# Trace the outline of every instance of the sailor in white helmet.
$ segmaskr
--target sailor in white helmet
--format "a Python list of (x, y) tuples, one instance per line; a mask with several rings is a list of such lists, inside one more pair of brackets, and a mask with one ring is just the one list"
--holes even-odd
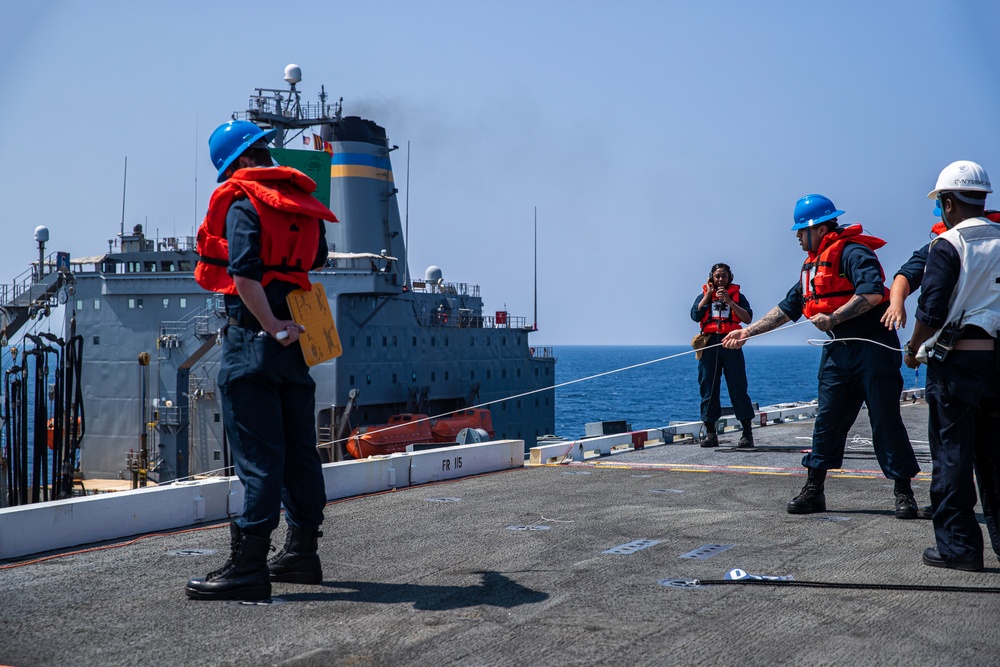
[(942, 170), (928, 198), (937, 199), (946, 228), (930, 245), (911, 339), (904, 346), (904, 364), (915, 369), (921, 361), (927, 364), (926, 396), (929, 407), (929, 440), (933, 464), (931, 496), (936, 547), (926, 549), (922, 557), (925, 565), (971, 571), (982, 571), (984, 542), (975, 514), (976, 496), (974, 473), (978, 479), (983, 512), (994, 551), (1000, 554), (1000, 535), (998, 531), (998, 485), (1000, 481), (1000, 454), (995, 443), (1000, 424), (1000, 361), (996, 337), (1000, 326), (1000, 225), (984, 217), (986, 197), (992, 190), (988, 175), (978, 163), (958, 160)]

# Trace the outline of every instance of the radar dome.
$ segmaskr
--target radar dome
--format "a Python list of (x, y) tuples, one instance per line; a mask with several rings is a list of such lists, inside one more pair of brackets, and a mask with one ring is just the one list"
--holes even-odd
[(295, 64), (288, 64), (284, 70), (284, 80), (288, 83), (292, 85), (299, 83), (302, 79), (302, 75), (301, 68)]
[(439, 266), (432, 265), (426, 269), (424, 278), (426, 282), (436, 283), (441, 280), (443, 276), (442, 271)]
[(43, 226), (37, 226), (34, 231), (34, 238), (36, 242), (49, 242), (49, 231), (47, 227)]

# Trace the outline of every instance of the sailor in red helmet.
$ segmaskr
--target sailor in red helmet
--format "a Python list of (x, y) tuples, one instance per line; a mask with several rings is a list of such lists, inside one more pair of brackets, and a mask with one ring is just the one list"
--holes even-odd
[[(337, 222), (333, 213), (312, 196), (316, 183), (296, 169), (275, 165), (266, 144), (275, 135), (247, 121), (232, 121), (218, 127), (209, 139), (210, 154), (221, 184), (213, 193), (206, 218), (198, 232), (199, 261), (194, 278), (205, 288), (225, 295), (228, 324), (223, 328), (221, 365), (218, 378), (225, 428), (235, 467), (245, 491), (243, 514), (231, 524), (231, 556), (221, 568), (187, 583), (186, 594), (191, 599), (263, 600), (271, 597), (271, 582), (320, 583), (323, 579), (317, 548), (326, 496), (315, 431), (315, 387), (298, 342), (302, 328), (292, 320), (285, 298), (296, 289), (310, 290), (309, 271), (324, 266), (328, 255), (324, 221)], [(284, 547), (268, 562), (271, 534), (278, 524), (283, 503), (288, 530)]]
[(825, 195), (811, 194), (799, 199), (795, 207), (793, 230), (807, 256), (799, 281), (788, 293), (783, 301), (757, 322), (744, 329), (729, 333), (723, 342), (724, 347), (740, 348), (748, 337), (769, 331), (804, 314), (819, 329), (835, 340), (823, 347), (818, 381), (818, 411), (814, 427), (812, 449), (801, 460), (808, 471), (807, 481), (801, 492), (787, 504), (788, 513), (798, 514), (826, 511), (824, 487), (827, 470), (841, 468), (848, 434), (863, 404), (867, 404), (876, 457), (886, 477), (894, 481), (895, 517), (902, 519), (917, 519), (917, 507), (910, 480), (920, 471), (900, 414), (899, 401), (903, 383), (899, 369), (902, 361), (896, 332), (882, 327), (880, 320), (888, 305), (888, 292), (884, 284), (884, 273), (874, 250), (884, 245), (884, 241), (862, 233), (861, 225), (838, 226), (838, 217), (844, 214)]

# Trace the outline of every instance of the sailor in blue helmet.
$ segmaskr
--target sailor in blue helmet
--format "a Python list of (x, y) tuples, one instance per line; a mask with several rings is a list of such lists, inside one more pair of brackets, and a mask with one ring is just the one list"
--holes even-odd
[(900, 415), (900, 398), (903, 382), (900, 372), (901, 358), (896, 330), (883, 327), (880, 321), (888, 305), (888, 292), (884, 284), (884, 273), (874, 250), (884, 245), (884, 241), (862, 233), (861, 225), (838, 226), (838, 217), (844, 214), (824, 195), (811, 194), (799, 199), (795, 206), (793, 230), (807, 256), (798, 283), (787, 292), (786, 298), (757, 322), (744, 329), (730, 332), (723, 342), (724, 347), (739, 348), (752, 336), (770, 331), (805, 314), (815, 326), (834, 340), (823, 347), (818, 380), (818, 411), (814, 427), (812, 449), (802, 458), (809, 475), (801, 492), (788, 503), (787, 512), (797, 514), (826, 511), (824, 487), (827, 470), (841, 468), (848, 434), (863, 404), (867, 405), (877, 459), (885, 476), (894, 481), (895, 517), (902, 519), (917, 519), (917, 507), (910, 481), (920, 470)]
[[(221, 568), (188, 582), (186, 592), (188, 598), (262, 600), (271, 596), (271, 582), (320, 583), (323, 578), (317, 548), (326, 496), (315, 431), (315, 387), (298, 341), (303, 329), (293, 321), (285, 298), (296, 289), (310, 290), (309, 270), (324, 266), (328, 255), (324, 220), (337, 222), (332, 212), (312, 196), (316, 183), (296, 169), (274, 165), (267, 144), (276, 131), (266, 131), (247, 121), (232, 121), (217, 128), (209, 140), (210, 155), (221, 184), (211, 196), (208, 213), (198, 232), (199, 261), (194, 277), (204, 288), (223, 294), (229, 322), (222, 330), (222, 358), (218, 380), (225, 428), (236, 471), (245, 489), (243, 515), (230, 524), (231, 548), (229, 559)], [(268, 562), (271, 532), (277, 527), (283, 503), (288, 530), (284, 547)]]
[(1000, 226), (985, 214), (986, 195), (992, 191), (988, 175), (979, 164), (962, 160), (946, 166), (928, 197), (937, 200), (946, 229), (930, 244), (912, 334), (904, 349), (904, 362), (913, 369), (921, 362), (928, 364), (926, 390), (929, 413), (929, 439), (933, 465), (931, 491), (936, 546), (925, 550), (922, 561), (928, 566), (973, 571), (983, 570), (984, 542), (975, 512), (977, 483), (985, 521), (994, 551), (1000, 555), (1000, 458), (996, 440), (1000, 425), (1000, 355), (998, 344), (1000, 320)]

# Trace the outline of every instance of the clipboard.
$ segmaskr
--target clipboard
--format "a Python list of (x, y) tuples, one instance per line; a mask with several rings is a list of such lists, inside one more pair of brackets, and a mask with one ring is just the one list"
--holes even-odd
[(323, 284), (312, 284), (311, 291), (296, 290), (288, 295), (287, 301), (293, 320), (306, 328), (300, 335), (299, 341), (306, 364), (311, 367), (340, 356), (342, 352), (342, 347)]

